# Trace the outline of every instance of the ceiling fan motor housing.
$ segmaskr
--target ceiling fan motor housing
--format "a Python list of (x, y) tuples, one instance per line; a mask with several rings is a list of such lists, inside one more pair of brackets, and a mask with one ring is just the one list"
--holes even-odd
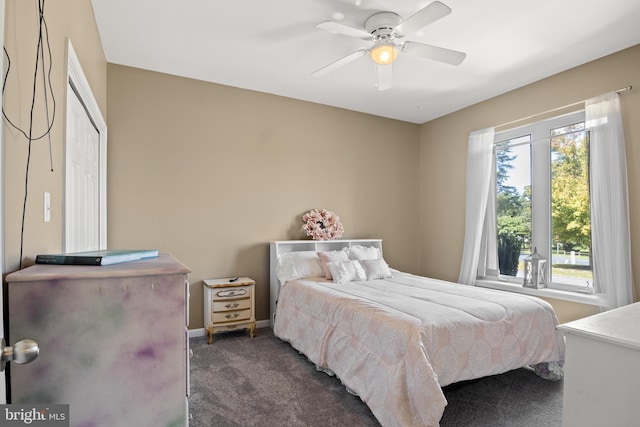
[(402, 18), (394, 12), (380, 12), (369, 17), (365, 23), (365, 28), (367, 32), (371, 33), (375, 40), (382, 39), (391, 39), (394, 37), (393, 32), (394, 28), (402, 22)]

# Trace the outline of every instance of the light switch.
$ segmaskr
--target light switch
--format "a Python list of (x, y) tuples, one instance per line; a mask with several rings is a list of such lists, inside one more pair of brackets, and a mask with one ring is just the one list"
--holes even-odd
[(50, 193), (48, 192), (44, 192), (44, 198), (43, 202), (44, 212), (43, 210), (44, 216), (44, 222), (50, 222), (51, 218), (50, 219), (51, 210), (50, 197)]

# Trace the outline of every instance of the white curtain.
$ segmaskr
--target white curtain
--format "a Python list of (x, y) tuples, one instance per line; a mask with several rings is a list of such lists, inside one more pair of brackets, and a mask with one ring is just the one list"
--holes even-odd
[[(478, 272), (480, 258), (487, 258), (487, 242), (483, 238), (483, 228), (486, 224), (487, 211), (491, 194), (496, 193), (491, 187), (495, 157), (493, 153), (494, 137), (494, 127), (472, 132), (469, 137), (467, 159), (464, 248), (458, 282), (467, 285), (474, 285)], [(480, 268), (484, 271), (486, 266), (484, 260), (480, 264)]]
[(611, 93), (585, 101), (585, 116), (586, 126), (590, 133), (591, 215), (592, 231), (593, 272), (596, 291), (602, 296), (601, 309), (610, 309), (633, 303), (632, 288), (630, 237), (626, 160), (619, 98), (617, 93)]

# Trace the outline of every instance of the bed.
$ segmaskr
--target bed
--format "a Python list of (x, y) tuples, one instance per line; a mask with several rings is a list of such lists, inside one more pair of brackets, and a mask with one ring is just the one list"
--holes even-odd
[(270, 244), (271, 318), (274, 334), (302, 353), (321, 370), (338, 377), (350, 392), (359, 395), (383, 426), (437, 426), (447, 403), (441, 388), (452, 383), (503, 373), (518, 368), (531, 366), (544, 377), (559, 379), (564, 355), (564, 340), (556, 328), (558, 321), (552, 308), (546, 301), (530, 296), (468, 286), (422, 277), (390, 269), (383, 258), (381, 239), (360, 239), (331, 241), (278, 241)]

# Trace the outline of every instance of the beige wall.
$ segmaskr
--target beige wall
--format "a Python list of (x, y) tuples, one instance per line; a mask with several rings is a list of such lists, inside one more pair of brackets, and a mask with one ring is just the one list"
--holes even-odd
[(348, 238), (383, 238), (386, 258), (392, 266), (414, 272), (419, 270), (419, 248), (417, 236), (419, 126), (276, 96), (121, 66), (108, 64), (108, 113), (109, 139), (108, 152), (109, 246), (113, 248), (154, 248), (171, 253), (191, 269), (190, 329), (203, 327), (202, 279), (240, 275), (252, 276), (257, 282), (257, 319), (269, 319), (268, 244), (272, 240), (301, 238), (301, 215), (312, 208), (328, 208), (340, 215)]
[[(51, 81), (56, 102), (56, 110), (51, 133), (51, 148), (53, 163), (53, 172), (51, 169), (48, 138), (32, 142), (24, 237), (23, 261), (30, 266), (38, 253), (59, 252), (62, 248), (62, 184), (64, 112), (66, 85), (65, 78), (66, 56), (66, 38), (71, 40), (102, 113), (106, 116), (106, 79), (107, 67), (90, 0), (57, 0), (46, 2), (45, 16), (49, 33), (52, 57)], [(37, 2), (18, 0), (6, 0), (5, 17), (5, 45), (12, 65), (7, 81), (4, 100), (5, 110), (10, 119), (21, 128), (28, 132), (38, 32)], [(25, 175), (28, 145), (25, 137), (5, 124), (5, 266), (7, 273), (16, 270), (20, 263), (20, 239), (23, 203), (25, 192)], [(47, 120), (44, 111), (44, 99), (41, 74), (38, 74), (38, 88), (34, 113), (33, 135), (40, 135), (47, 129)], [(43, 195), (44, 191), (50, 192), (52, 205), (51, 222), (43, 223)], [(53, 109), (53, 101), (49, 98), (49, 108)]]
[[(466, 155), (468, 136), (471, 131), (497, 125), (552, 109), (630, 85), (634, 86), (633, 90), (620, 94), (627, 156), (630, 204), (632, 255), (636, 302), (640, 294), (640, 198), (640, 94), (640, 45), (631, 48), (491, 99), (425, 124), (421, 127), (420, 144), (420, 216), (421, 220), (420, 239), (422, 243), (421, 274), (455, 281), (458, 277), (463, 246)], [(596, 312), (593, 307), (553, 300), (551, 300), (562, 322)]]

